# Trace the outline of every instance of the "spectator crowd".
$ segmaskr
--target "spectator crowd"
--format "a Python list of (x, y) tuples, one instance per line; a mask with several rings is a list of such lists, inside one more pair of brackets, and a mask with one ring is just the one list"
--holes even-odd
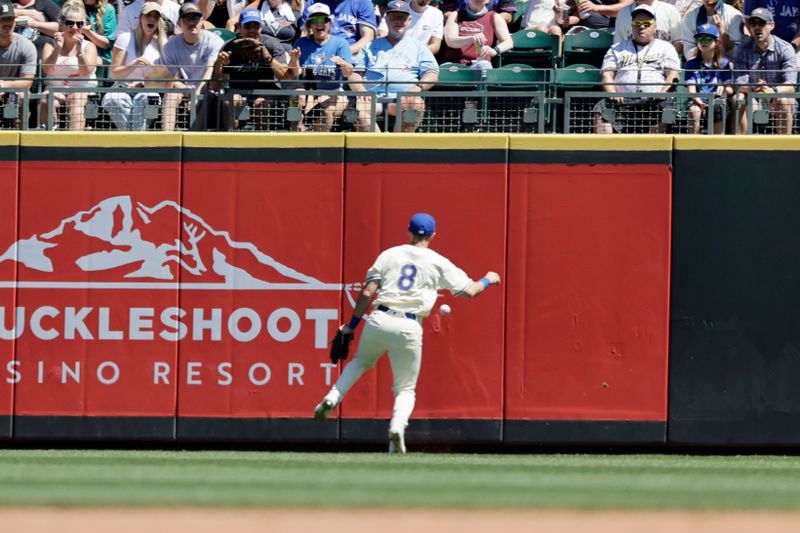
[[(403, 119), (395, 129), (414, 132), (427, 109), (423, 93), (437, 85), (443, 63), (483, 73), (497, 68), (514, 48), (517, 34), (553, 36), (560, 52), (569, 36), (584, 32), (606, 32), (614, 36), (599, 67), (601, 89), (608, 94), (592, 108), (594, 132), (625, 131), (626, 120), (639, 113), (658, 117), (667, 99), (657, 97), (683, 83), (689, 96), (684, 110), (695, 133), (710, 116), (716, 131), (745, 132), (753, 109), (768, 112), (777, 121), (779, 133), (792, 133), (797, 104), (797, 68), (800, 45), (800, 0), (408, 0), (184, 0), (20, 0), (0, 0), (0, 104), (15, 105), (20, 89), (38, 94), (37, 103), (19, 114), (36, 128), (47, 123), (72, 130), (84, 130), (86, 105), (96, 90), (99, 104), (118, 130), (146, 130), (155, 118), (147, 108), (157, 106), (161, 129), (174, 130), (178, 114), (190, 108), (197, 117), (196, 127), (219, 129), (237, 126), (242, 110), (292, 105), (302, 110), (291, 126), (297, 130), (329, 131), (352, 109), (354, 129), (371, 130), (370, 112)], [(298, 96), (265, 97), (262, 90), (293, 90)], [(662, 125), (654, 123), (646, 127), (656, 132)], [(225, 89), (235, 89), (232, 98), (225, 97)], [(727, 101), (724, 113), (716, 105)], [(363, 94), (355, 98), (344, 90)], [(745, 101), (753, 101), (748, 114)]]

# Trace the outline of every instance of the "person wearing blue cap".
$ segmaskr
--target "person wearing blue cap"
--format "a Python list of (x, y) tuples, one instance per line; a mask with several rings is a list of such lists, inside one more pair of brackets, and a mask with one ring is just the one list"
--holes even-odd
[(254, 0), (246, 6), (259, 10), (263, 22), (261, 32), (275, 38), (280, 41), (285, 51), (290, 52), (294, 42), (301, 35), (300, 20), (305, 4), (304, 0)]
[(455, 296), (471, 298), (480, 294), (491, 285), (500, 283), (499, 274), (489, 271), (479, 281), (474, 281), (463, 271), (446, 258), (431, 249), (430, 244), (436, 233), (436, 221), (429, 213), (417, 213), (412, 216), (408, 225), (409, 243), (389, 248), (381, 253), (367, 272), (366, 281), (357, 301), (350, 321), (339, 328), (344, 334), (352, 334), (357, 328), (376, 294), (373, 310), (366, 318), (366, 323), (354, 359), (346, 365), (338, 381), (314, 409), (315, 420), (323, 423), (365, 371), (373, 367), (384, 353), (388, 352), (393, 374), (394, 405), (389, 428), (389, 453), (406, 453), (404, 433), (415, 404), (415, 391), (420, 369), (422, 353), (422, 320), (430, 314), (436, 302), (438, 290), (448, 290)]
[[(691, 100), (688, 108), (690, 133), (701, 133), (701, 120), (707, 116), (710, 104), (717, 100), (729, 97), (733, 95), (731, 84), (733, 80), (732, 67), (728, 60), (723, 54), (723, 49), (720, 39), (719, 29), (714, 24), (706, 23), (697, 27), (695, 37), (696, 47), (699, 51), (696, 57), (688, 61), (685, 66), (685, 79), (689, 93), (708, 95), (711, 99), (704, 99), (696, 97)], [(723, 106), (719, 105), (713, 107), (714, 132), (718, 134), (723, 133)]]
[[(255, 89), (268, 90), (280, 90), (279, 80), (294, 78), (295, 72), (292, 67), (299, 68), (299, 51), (290, 54), (286, 52), (279, 41), (273, 37), (261, 33), (262, 25), (262, 15), (256, 8), (246, 8), (241, 12), (236, 28), (241, 36), (226, 43), (214, 64), (213, 87), (219, 90), (226, 79), (230, 89), (251, 90)], [(276, 109), (279, 101), (288, 101), (288, 97), (247, 95), (233, 91), (234, 106), (238, 108), (246, 101), (250, 107), (252, 117), (257, 129), (261, 130), (267, 127), (263, 122), (270, 109)], [(222, 121), (224, 126), (229, 126), (231, 114), (234, 118), (234, 129), (238, 128), (238, 113), (230, 113), (230, 107), (227, 100), (222, 100)]]
[(742, 30), (744, 23), (742, 13), (732, 5), (726, 3), (722, 0), (702, 0), (701, 4), (687, 13), (682, 21), (681, 30), (681, 40), (684, 55), (688, 60), (694, 58), (698, 52), (695, 41), (695, 36), (698, 32), (699, 27), (706, 24), (713, 24), (719, 31), (719, 44), (724, 55), (731, 61), (734, 49), (746, 38)]

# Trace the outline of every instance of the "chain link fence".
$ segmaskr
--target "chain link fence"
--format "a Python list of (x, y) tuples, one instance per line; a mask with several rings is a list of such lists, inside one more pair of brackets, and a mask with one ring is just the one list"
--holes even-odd
[(726, 131), (728, 119), (728, 106), (725, 98), (717, 98), (712, 94), (679, 94), (658, 92), (616, 93), (613, 96), (606, 92), (566, 92), (563, 101), (564, 133), (618, 133), (635, 134), (658, 133), (687, 134), (714, 134), (716, 125), (718, 132)]
[(515, 67), (508, 67), (503, 77), (472, 72), (467, 76), (459, 69), (450, 69), (443, 79), (421, 90), (415, 83), (367, 83), (370, 92), (316, 89), (315, 80), (270, 81), (281, 89), (268, 90), (220, 80), (199, 91), (171, 86), (172, 80), (145, 80), (112, 84), (101, 79), (97, 87), (54, 86), (52, 79), (35, 78), (32, 89), (3, 89), (0, 93), (0, 130), (179, 131), (200, 130), (250, 132), (362, 131), (444, 133), (590, 133), (759, 134), (797, 134), (800, 130), (798, 107), (800, 92), (774, 92), (776, 88), (765, 89), (764, 84), (730, 84), (723, 94), (690, 92), (688, 83), (679, 82), (663, 93), (660, 86), (640, 86), (645, 92), (604, 92), (598, 69), (575, 66), (560, 69), (520, 70), (525, 80), (514, 82)]
[(29, 89), (5, 89), (0, 95), (0, 105), (2, 105), (2, 110), (0, 113), (0, 129), (5, 130), (22, 130), (27, 129), (26, 112), (28, 108), (30, 97)]

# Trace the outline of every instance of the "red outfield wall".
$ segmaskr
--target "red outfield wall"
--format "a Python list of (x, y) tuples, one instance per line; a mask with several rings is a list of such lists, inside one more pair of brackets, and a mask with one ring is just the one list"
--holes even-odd
[[(15, 242), (17, 234), (18, 164), (18, 154), (19, 134), (2, 132), (0, 136), (0, 214), (0, 242), (7, 244)], [(8, 316), (16, 306), (16, 291), (14, 285), (17, 270), (16, 261), (0, 261), (0, 304), (4, 312), (0, 325), (0, 363), (3, 369), (13, 368), (15, 348), (13, 339), (14, 323), (13, 315)], [(13, 396), (13, 384), (7, 379), (0, 379), (0, 439), (10, 438), (12, 434)]]
[(247, 135), (184, 134), (103, 136), (99, 148), (97, 135), (25, 133), (4, 138), (0, 254), (4, 374), (0, 384), (0, 434), (10, 435), (14, 415), (14, 438), (82, 438), (220, 440), (383, 440), (391, 410), (391, 373), (385, 360), (358, 382), (340, 411), (340, 423), (316, 424), (311, 417), (312, 408), (340, 371), (327, 363), (327, 343), (343, 315), (348, 317), (367, 268), (380, 250), (406, 240), (405, 221), (415, 210), (435, 213), (440, 228), (433, 246), (477, 279), (488, 269), (500, 271), (505, 283), (472, 302), (442, 295), (455, 311), (445, 318), (436, 313), (426, 320), (423, 367), (409, 440), (544, 442), (660, 442), (665, 439), (671, 138), (655, 138), (634, 152), (609, 151), (610, 138), (593, 147), (570, 138), (497, 136)]
[(671, 137), (643, 138), (635, 151), (628, 150), (629, 140), (622, 138), (583, 138), (577, 143), (561, 138), (512, 137), (509, 185), (509, 223), (507, 287), (505, 440), (527, 442), (618, 439), (630, 442), (659, 442), (666, 438), (667, 403), (669, 284), (671, 205)]

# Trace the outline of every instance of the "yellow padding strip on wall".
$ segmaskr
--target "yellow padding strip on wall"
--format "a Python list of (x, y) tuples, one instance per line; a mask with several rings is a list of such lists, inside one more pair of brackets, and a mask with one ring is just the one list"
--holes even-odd
[(499, 149), (504, 150), (508, 148), (508, 134), (445, 134), (385, 133), (381, 134), (365, 133), (347, 133), (346, 138), (346, 148), (351, 149), (423, 149), (427, 150), (480, 149)]
[(62, 147), (101, 148), (126, 148), (149, 147), (181, 147), (183, 133), (175, 132), (148, 132), (144, 133), (110, 132), (21, 132), (20, 145), (31, 147), (47, 147), (51, 146)]
[(0, 146), (15, 146), (19, 145), (19, 140), (20, 134), (16, 131), (7, 131), (3, 132), (0, 132)]
[(800, 136), (781, 135), (757, 136), (716, 136), (689, 135), (685, 136), (675, 136), (675, 150), (725, 150), (748, 151), (769, 151), (778, 150), (783, 151), (800, 150)]
[(201, 148), (318, 148), (443, 150), (454, 149), (495, 149), (561, 151), (639, 151), (700, 150), (734, 150), (741, 151), (800, 150), (800, 136), (769, 136), (635, 135), (481, 134), (322, 133), (255, 133), (153, 132), (139, 133), (117, 132), (24, 132), (8, 131), (0, 133), (0, 145), (17, 145), (33, 147), (78, 147), (82, 148), (153, 147), (183, 146)]
[(345, 135), (340, 133), (214, 133), (190, 132), (184, 134), (184, 146), (195, 148), (343, 148), (345, 144)]
[(673, 135), (650, 135), (644, 136), (622, 135), (573, 135), (551, 134), (549, 135), (509, 135), (511, 150), (571, 151), (670, 151), (673, 147)]

